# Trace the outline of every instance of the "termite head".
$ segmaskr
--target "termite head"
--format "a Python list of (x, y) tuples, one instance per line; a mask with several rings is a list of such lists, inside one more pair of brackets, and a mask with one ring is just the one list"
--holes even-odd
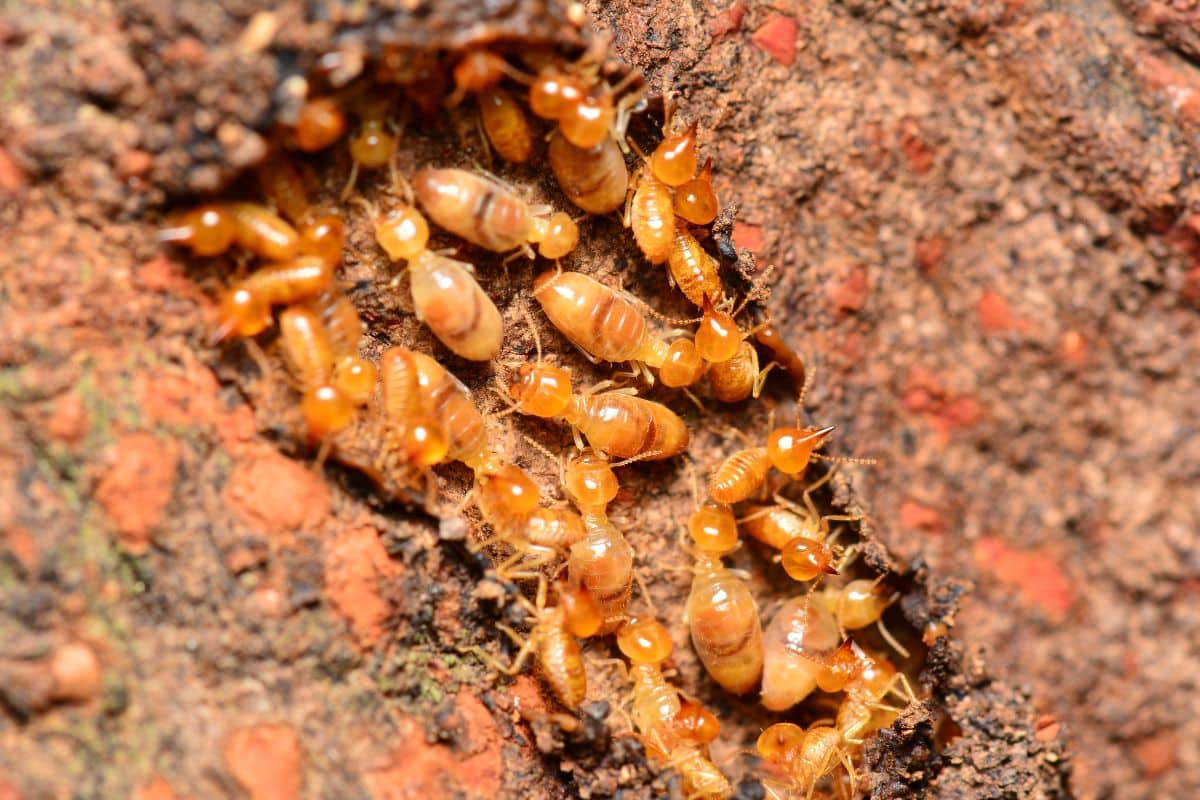
[(563, 476), (564, 489), (581, 508), (598, 507), (603, 508), (615, 498), (619, 490), (619, 482), (607, 459), (590, 450), (585, 450), (572, 458), (567, 464)]
[(705, 295), (701, 321), (695, 335), (695, 345), (702, 358), (711, 363), (722, 363), (733, 358), (740, 350), (742, 335), (733, 317), (729, 312), (715, 306), (709, 297)]
[(842, 691), (845, 687), (858, 673), (860, 669), (860, 657), (861, 649), (852, 638), (847, 638), (840, 647), (827, 656), (817, 676), (817, 685), (822, 691), (831, 692)]
[(833, 431), (836, 426), (828, 426), (821, 428), (778, 428), (770, 433), (767, 444), (768, 457), (774, 467), (784, 473), (793, 476), (803, 473), (811, 460), (813, 452), (822, 445)]
[(776, 723), (765, 729), (756, 742), (756, 748), (760, 756), (767, 762), (778, 765), (785, 764), (793, 759), (794, 755), (803, 745), (805, 734), (804, 729), (797, 725), (790, 723)]
[(700, 553), (718, 557), (734, 550), (738, 545), (738, 532), (736, 519), (729, 507), (709, 500), (693, 512), (688, 521), (688, 529), (695, 547)]
[(654, 617), (644, 618), (632, 617), (617, 634), (618, 649), (635, 665), (659, 665), (669, 657), (673, 648), (673, 644), (666, 629)]
[(249, 288), (236, 286), (227, 290), (222, 297), (218, 313), (217, 326), (212, 338), (215, 343), (233, 337), (249, 337), (257, 335), (270, 326), (272, 319), (270, 305), (259, 293)]
[(551, 418), (564, 415), (570, 405), (572, 394), (571, 376), (567, 370), (544, 362), (538, 362), (534, 364), (525, 363), (521, 365), (516, 378), (509, 387), (509, 393), (522, 413), (545, 418)]
[(810, 581), (823, 574), (832, 575), (838, 572), (833, 563), (833, 553), (820, 542), (802, 537), (796, 537), (789, 541), (781, 551), (781, 563), (788, 575), (798, 581)]

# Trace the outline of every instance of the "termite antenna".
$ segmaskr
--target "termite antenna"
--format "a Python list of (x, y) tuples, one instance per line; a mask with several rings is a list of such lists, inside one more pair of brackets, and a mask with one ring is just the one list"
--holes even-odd
[(907, 659), (911, 657), (911, 653), (895, 639), (893, 635), (884, 623), (882, 618), (876, 621), (876, 626), (881, 636), (902, 658)]

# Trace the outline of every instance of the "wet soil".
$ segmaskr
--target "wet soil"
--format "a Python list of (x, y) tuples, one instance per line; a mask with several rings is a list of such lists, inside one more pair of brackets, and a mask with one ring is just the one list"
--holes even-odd
[[(728, 278), (767, 275), (766, 311), (818, 372), (808, 411), (838, 428), (834, 453), (878, 458), (877, 466), (844, 468), (823, 503), (865, 513), (863, 574), (886, 569), (901, 598), (886, 619), (917, 652), (907, 667), (928, 697), (868, 744), (861, 790), (875, 798), (1190, 797), (1200, 793), (1200, 694), (1191, 675), (1200, 655), (1200, 434), (1200, 241), (1194, 15), (1156, 2), (617, 3), (590, 4), (591, 24), (613, 33), (612, 53), (644, 72), (651, 95), (673, 90), (683, 118), (697, 120), (729, 218)], [(192, 260), (153, 241), (164, 210), (210, 192), (253, 196), (242, 171), (263, 156), (271, 124), (295, 113), (297, 80), (333, 51), (344, 65), (388, 42), (451, 49), (482, 42), (580, 44), (564, 8), (543, 2), (346, 4), (30, 3), (0, 8), (0, 228), (0, 787), (0, 797), (661, 797), (679, 789), (620, 730), (624, 685), (606, 642), (589, 646), (591, 702), (572, 734), (537, 715), (555, 710), (532, 675), (502, 680), (460, 649), (477, 643), (499, 652), (493, 626), (513, 613), (463, 541), (465, 527), (388, 498), (353, 468), (320, 466), (297, 435), (296, 399), (268, 342), (268, 373), (242, 348), (209, 345), (214, 293), (242, 267), (232, 259)], [(716, 709), (724, 730), (715, 758), (752, 798), (762, 766), (739, 754), (774, 717), (722, 693), (701, 671), (679, 617), (690, 580), (676, 532), (694, 503), (686, 464), (631, 466), (611, 515), (637, 549), (656, 608), (673, 633), (679, 685)], [(343, 276), (371, 329), (371, 355), (396, 342), (437, 353), (489, 406), (492, 372), (452, 359), (413, 319), (360, 215), (352, 214)], [(691, 313), (613, 219), (595, 219), (569, 266), (622, 284), (671, 317)], [(702, 473), (740, 442), (728, 430), (765, 431), (770, 407), (790, 414), (791, 382), (778, 375), (761, 402), (701, 412), (663, 393), (694, 430), (690, 458)], [(522, 319), (535, 266), (467, 253), (509, 324), (503, 361), (527, 357), (534, 345)], [(473, 121), (465, 111), (408, 130), (399, 166), (482, 161)], [(557, 470), (520, 433), (558, 452), (571, 444), (563, 427), (521, 420), (498, 435), (505, 450), (553, 493)], [(750, 573), (765, 616), (794, 589), (755, 547), (733, 558)], [(333, 202), (350, 165), (343, 147), (311, 159), (319, 202)], [(503, 172), (544, 202), (564, 202), (543, 165)], [(590, 365), (542, 325), (546, 350), (593, 381), (612, 373)], [(439, 470), (438, 488), (449, 505), (466, 491), (465, 470)], [(367, 175), (362, 191), (378, 197), (382, 180)]]

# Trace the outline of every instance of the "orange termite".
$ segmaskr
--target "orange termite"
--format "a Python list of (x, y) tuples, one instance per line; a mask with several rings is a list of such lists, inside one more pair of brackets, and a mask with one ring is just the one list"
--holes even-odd
[(707, 302), (718, 306), (724, 299), (724, 288), (719, 275), (719, 266), (715, 258), (708, 254), (683, 223), (679, 223), (675, 229), (667, 260), (670, 275), (676, 285), (688, 300), (695, 305), (703, 307)]
[(671, 187), (679, 187), (691, 180), (696, 173), (697, 161), (696, 136), (698, 123), (694, 122), (687, 129), (677, 134), (666, 136), (659, 144), (651, 156), (650, 165), (655, 177), (664, 184)]
[(332, 266), (316, 256), (303, 256), (287, 262), (265, 266), (225, 291), (218, 310), (217, 328), (212, 339), (219, 341), (231, 336), (248, 337), (256, 335), (271, 325), (271, 306), (287, 304), (316, 297), (329, 289), (333, 279)]
[(615, 290), (581, 273), (550, 270), (539, 275), (534, 282), (533, 294), (554, 326), (593, 359), (615, 362), (629, 361), (659, 368), (665, 361), (668, 345), (651, 331), (639, 303), (626, 293)]
[(533, 132), (524, 113), (510, 94), (498, 87), (492, 87), (479, 92), (477, 98), (483, 130), (491, 145), (504, 160), (513, 163), (526, 163), (533, 153)]
[(885, 658), (869, 654), (854, 641), (848, 638), (843, 645), (827, 657), (819, 677), (823, 689), (827, 686), (846, 692), (837, 714), (835, 726), (848, 745), (862, 745), (866, 735), (889, 725), (904, 709), (884, 702), (889, 695), (894, 695), (906, 705), (917, 700), (907, 677)]
[[(630, 662), (629, 676), (633, 685), (631, 716), (636, 731), (648, 754), (673, 766), (683, 779), (683, 791), (687, 797), (708, 800), (725, 800), (733, 796), (733, 789), (728, 780), (708, 757), (704, 740), (710, 731), (698, 736), (695, 723), (684, 717), (684, 704), (680, 702), (678, 691), (665, 680), (661, 666), (670, 656), (673, 646), (668, 633), (653, 617), (632, 619), (617, 634), (618, 647)], [(703, 722), (705, 728), (711, 728), (710, 724)]]
[(309, 440), (318, 441), (348, 426), (354, 417), (354, 404), (332, 384), (333, 352), (323, 325), (317, 313), (304, 307), (290, 307), (280, 314), (281, 345), (285, 358), (303, 393), (301, 408), (307, 425)]
[(806, 698), (817, 688), (818, 675), (823, 667), (823, 660), (838, 647), (840, 637), (835, 618), (824, 607), (806, 595), (790, 599), (776, 613), (764, 631), (764, 661), (761, 700), (764, 707), (772, 711), (785, 711)]
[(758, 685), (763, 670), (763, 645), (762, 630), (757, 608), (746, 581), (724, 566), (721, 559), (738, 546), (736, 520), (728, 507), (709, 501), (695, 511), (687, 524), (695, 554), (694, 577), (685, 610), (693, 645), (710, 676), (732, 694), (746, 694)]
[[(496, 624), (520, 649), (510, 665), (504, 665), (479, 647), (470, 649), (500, 672), (510, 676), (517, 675), (530, 657), (534, 658), (539, 671), (561, 704), (571, 710), (577, 710), (587, 696), (587, 678), (580, 648), (576, 636), (586, 637), (594, 634), (600, 625), (600, 615), (585, 593), (573, 593), (569, 601), (560, 598), (558, 606), (546, 608), (546, 583), (543, 579), (539, 584), (536, 600), (533, 604), (518, 595), (518, 600), (536, 621), (528, 635), (521, 635), (501, 623)], [(567, 595), (571, 590), (560, 589), (560, 594)]]
[(774, 781), (764, 781), (764, 787), (777, 796), (797, 796), (803, 794), (811, 798), (818, 782), (840, 765), (845, 767), (850, 777), (851, 785), (855, 785), (857, 781), (848, 750), (838, 729), (827, 725), (814, 725), (807, 730), (791, 723), (776, 723), (765, 729), (757, 740), (756, 749), (763, 759), (781, 769), (788, 776), (789, 784), (781, 785)]
[(306, 152), (314, 152), (322, 150), (332, 145), (343, 135), (346, 129), (346, 121), (345, 116), (337, 102), (330, 98), (314, 98), (309, 100), (300, 108), (294, 129), (296, 145), (299, 149)]
[(667, 261), (672, 251), (676, 230), (673, 207), (673, 202), (669, 188), (649, 170), (643, 169), (638, 174), (625, 216), (625, 226), (631, 228), (637, 245), (650, 263), (659, 264)]
[(586, 536), (572, 545), (568, 559), (568, 573), (573, 584), (581, 586), (594, 598), (601, 611), (603, 622), (599, 631), (601, 635), (613, 632), (627, 620), (626, 610), (632, 593), (634, 552), (624, 536), (607, 518), (606, 508), (620, 488), (607, 460), (590, 451), (584, 451), (569, 462), (564, 471), (563, 488), (581, 512)]
[(550, 138), (548, 154), (550, 165), (560, 187), (569, 201), (584, 211), (593, 214), (604, 214), (618, 210), (625, 203), (629, 181), (629, 173), (623, 156), (616, 142), (610, 137), (589, 148), (577, 147), (556, 131)]

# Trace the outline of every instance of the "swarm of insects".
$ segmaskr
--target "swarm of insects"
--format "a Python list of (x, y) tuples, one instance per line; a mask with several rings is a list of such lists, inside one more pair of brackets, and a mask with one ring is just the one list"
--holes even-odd
[[(684, 622), (707, 681), (728, 694), (759, 698), (765, 709), (789, 716), (761, 733), (755, 749), (769, 796), (854, 795), (863, 744), (918, 698), (907, 676), (875, 642), (910, 656), (881, 621), (896, 596), (885, 576), (852, 575), (859, 547), (838, 540), (859, 517), (822, 511), (819, 493), (834, 474), (827, 462), (862, 461), (824, 455), (835, 426), (805, 423), (802, 404), (814, 377), (770, 323), (738, 322), (748, 303), (723, 277), (707, 231), (719, 212), (711, 158), (700, 164), (701, 125), (668, 110), (655, 146), (643, 148), (628, 129), (648, 95), (640, 74), (613, 75), (602, 36), (574, 57), (549, 47), (476, 49), (458, 52), (389, 51), (364, 78), (310, 97), (254, 173), (259, 197), (202, 204), (167, 219), (159, 238), (205, 259), (235, 254), (241, 263), (219, 290), (209, 338), (221, 348), (242, 347), (266, 375), (294, 391), (307, 445), (326, 458), (363, 471), (388, 499), (421, 499), (435, 513), (473, 512), (472, 548), (489, 554), (496, 578), (522, 587), (526, 630), (498, 626), (516, 649), (508, 659), (481, 645), (468, 650), (501, 673), (513, 676), (531, 662), (558, 705), (574, 713), (589, 696), (589, 651), (618, 654), (631, 699), (613, 697), (648, 756), (678, 774), (686, 798), (729, 798), (734, 788), (712, 753), (720, 744), (720, 720), (672, 679), (670, 633), (656, 618)], [(639, 586), (638, 556), (610, 508), (621, 490), (617, 470), (686, 459), (705, 402), (736, 403), (759, 398), (776, 366), (797, 381), (795, 422), (751, 434), (716, 463), (699, 465), (708, 476), (675, 546), (691, 584), (684, 607), (637, 612), (651, 597)], [(697, 319), (673, 319), (609, 280), (573, 268), (572, 256), (602, 215), (621, 216), (633, 258), (678, 291)], [(559, 471), (559, 487), (545, 485), (513, 458), (505, 435), (531, 416), (566, 427), (574, 448), (533, 440)], [(363, 322), (360, 285), (348, 282), (347, 234), (358, 229), (370, 244), (354, 264), (374, 270), (369, 290), (395, 298), (403, 318)], [(479, 159), (459, 153), (427, 163), (405, 141), (416, 130), (465, 121)], [(785, 597), (757, 595), (747, 573), (726, 563), (743, 545), (742, 532), (762, 545), (761, 570), (780, 570), (799, 587)], [(542, 335), (559, 335), (596, 366), (594, 378), (543, 354)], [(540, 165), (558, 188), (545, 193), (512, 177), (506, 165)], [(470, 473), (468, 492), (442, 499), (440, 474), (453, 461)], [(471, 363), (489, 378), (471, 390), (454, 373)], [(509, 359), (517, 319), (534, 346)], [(387, 330), (410, 317), (412, 334), (400, 345)], [(508, 284), (507, 304), (496, 303), (495, 288)]]

